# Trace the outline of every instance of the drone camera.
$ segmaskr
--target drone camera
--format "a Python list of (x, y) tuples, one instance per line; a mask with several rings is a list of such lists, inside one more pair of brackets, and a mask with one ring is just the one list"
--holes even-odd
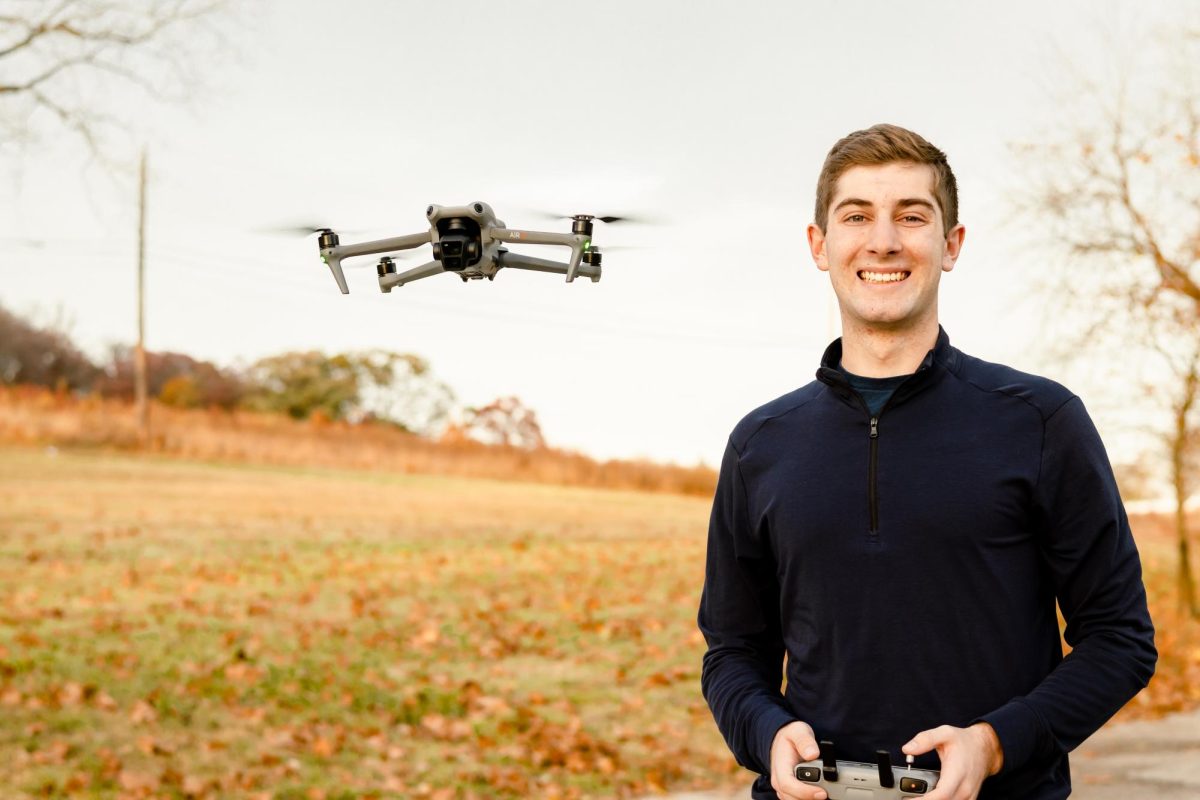
[(474, 220), (463, 218), (453, 218), (437, 222), (439, 240), (433, 243), (433, 256), (439, 260), (446, 271), (460, 272), (479, 262), (482, 252), (482, 246), (479, 225)]

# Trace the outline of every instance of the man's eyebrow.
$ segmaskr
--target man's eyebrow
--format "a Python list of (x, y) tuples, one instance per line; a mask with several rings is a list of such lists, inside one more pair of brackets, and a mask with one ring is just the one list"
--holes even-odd
[(845, 198), (834, 207), (835, 212), (846, 206), (854, 206), (873, 207), (873, 203), (867, 200), (851, 197), (849, 198)]
[[(921, 198), (904, 198), (897, 201), (896, 207), (922, 206), (932, 211), (936, 210), (934, 204), (928, 200)], [(874, 204), (870, 201), (858, 198), (850, 197), (842, 200), (834, 207), (833, 211), (837, 211), (846, 206), (859, 206), (869, 208), (873, 208)]]

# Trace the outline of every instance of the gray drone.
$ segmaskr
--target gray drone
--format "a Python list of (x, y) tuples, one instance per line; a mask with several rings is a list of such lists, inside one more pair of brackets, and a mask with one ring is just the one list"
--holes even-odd
[[(592, 243), (593, 220), (616, 222), (624, 218), (581, 214), (572, 216), (572, 232), (568, 234), (510, 229), (496, 217), (491, 207), (481, 201), (464, 206), (428, 206), (426, 213), (430, 226), (426, 232), (354, 244), (341, 245), (337, 234), (329, 228), (317, 229), (320, 253), (343, 294), (349, 293), (342, 267), (343, 259), (357, 256), (393, 253), (432, 244), (434, 261), (398, 273), (393, 257), (385, 255), (377, 263), (380, 290), (386, 293), (398, 286), (445, 272), (456, 274), (464, 281), (485, 278), (492, 281), (500, 269), (509, 268), (564, 274), (569, 284), (578, 274), (597, 282), (601, 276), (601, 253)], [(560, 262), (509, 252), (504, 244), (561, 245), (571, 249), (570, 262)]]

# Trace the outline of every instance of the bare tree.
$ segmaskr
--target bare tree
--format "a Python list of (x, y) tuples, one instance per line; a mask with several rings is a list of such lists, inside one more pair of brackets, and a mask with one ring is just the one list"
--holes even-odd
[(11, 312), (0, 306), (0, 384), (28, 384), (56, 388), (61, 387), (76, 390), (87, 390), (100, 372), (87, 356), (82, 353), (71, 339), (62, 323), (39, 326)]
[(140, 106), (121, 94), (128, 91), (157, 100), (175, 101), (187, 97), (202, 73), (197, 55), (224, 39), (213, 23), (214, 11), (226, 5), (226, 0), (0, 0), (0, 124), (6, 127), (9, 139), (32, 141), (54, 127), (64, 128), (83, 139), (94, 155), (108, 161), (113, 143), (120, 134), (128, 132)]
[(1170, 424), (1162, 436), (1169, 459), (1169, 472), (1174, 504), (1174, 523), (1178, 557), (1177, 582), (1180, 607), (1194, 618), (1200, 619), (1200, 606), (1197, 602), (1195, 580), (1193, 576), (1187, 506), (1188, 499), (1200, 486), (1200, 375), (1200, 338), (1194, 326), (1189, 330), (1186, 326), (1174, 336), (1167, 334), (1159, 338), (1160, 350), (1173, 378), (1172, 384), (1164, 390), (1170, 414)]
[(1059, 357), (1073, 359), (1088, 351), (1125, 371), (1150, 372), (1146, 399), (1166, 414), (1159, 429), (1174, 499), (1180, 603), (1198, 616), (1191, 565), (1186, 502), (1195, 489), (1196, 446), (1200, 439), (1198, 399), (1200, 368), (1200, 27), (1186, 24), (1155, 34), (1153, 46), (1122, 53), (1115, 35), (1102, 45), (1113, 55), (1112, 74), (1103, 78), (1082, 75), (1063, 64), (1058, 113), (1047, 134), (1015, 148), (1023, 160), (1027, 190), (1018, 207), (1046, 235), (1055, 268), (1044, 270), (1043, 293), (1055, 306)]
[(545, 448), (545, 441), (534, 411), (514, 395), (497, 399), (482, 407), (466, 409), (466, 419), (462, 427), (465, 436), (490, 444), (498, 444), (532, 450)]

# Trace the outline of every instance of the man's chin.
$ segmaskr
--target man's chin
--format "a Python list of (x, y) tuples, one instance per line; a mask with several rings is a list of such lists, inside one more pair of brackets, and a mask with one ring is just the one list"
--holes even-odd
[[(868, 330), (893, 333), (921, 329), (926, 323), (926, 317), (911, 314), (901, 310), (878, 310), (855, 316), (859, 326)], [(936, 325), (936, 314), (933, 318)]]

